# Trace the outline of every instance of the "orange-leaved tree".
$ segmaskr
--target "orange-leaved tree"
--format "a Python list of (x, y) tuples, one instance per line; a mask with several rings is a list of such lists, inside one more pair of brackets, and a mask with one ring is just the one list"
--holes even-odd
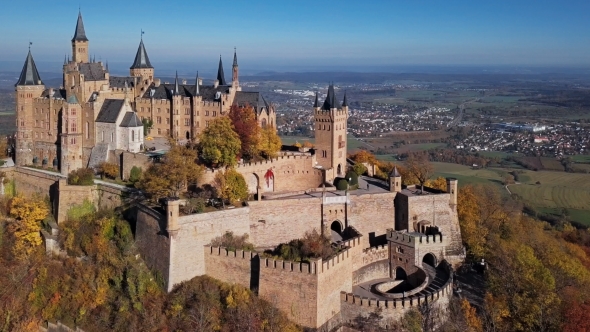
[(42, 244), (42, 240), (40, 234), (41, 226), (41, 222), (47, 215), (49, 211), (44, 201), (38, 197), (33, 199), (17, 196), (12, 199), (10, 203), (10, 215), (15, 219), (8, 224), (8, 232), (14, 236), (15, 242), (13, 249), (15, 256), (19, 258), (25, 258), (29, 256), (35, 248)]
[(235, 105), (230, 108), (229, 117), (236, 133), (238, 134), (241, 144), (240, 156), (246, 160), (250, 160), (258, 157), (259, 152), (258, 149), (260, 137), (260, 127), (257, 122), (254, 108), (250, 105), (242, 107)]

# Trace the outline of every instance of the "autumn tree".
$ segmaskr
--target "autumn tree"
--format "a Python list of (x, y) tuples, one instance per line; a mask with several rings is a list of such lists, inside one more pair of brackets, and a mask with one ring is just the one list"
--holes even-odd
[(234, 166), (237, 162), (237, 157), (241, 150), (241, 143), (239, 135), (234, 130), (231, 120), (226, 117), (220, 117), (210, 122), (209, 126), (199, 135), (199, 149), (201, 153), (201, 157), (206, 163), (220, 167), (223, 166)]
[(40, 234), (41, 226), (41, 222), (47, 215), (49, 211), (44, 201), (38, 197), (31, 199), (20, 196), (16, 196), (10, 202), (10, 215), (15, 219), (8, 223), (7, 231), (14, 237), (15, 243), (13, 249), (14, 255), (18, 258), (25, 258), (29, 256), (35, 248), (42, 244), (42, 240)]
[(224, 171), (219, 171), (216, 175), (214, 180), (215, 186), (220, 197), (221, 198), (228, 201), (233, 204), (239, 201), (245, 201), (248, 197), (248, 189), (247, 185), (243, 176), (233, 168), (229, 168)]
[(103, 178), (106, 177), (113, 179), (117, 178), (119, 174), (119, 167), (117, 164), (113, 163), (105, 162), (101, 162), (98, 166), (98, 172)]
[(439, 177), (435, 179), (431, 179), (427, 180), (425, 184), (427, 187), (443, 191), (446, 191), (447, 189), (447, 182), (445, 178), (443, 177)]
[(434, 174), (434, 169), (432, 165), (428, 159), (428, 155), (423, 152), (410, 152), (405, 162), (405, 165), (409, 173), (410, 173), (416, 177), (421, 187), (422, 192), (424, 189), (424, 183)]
[(357, 163), (368, 163), (372, 165), (376, 164), (377, 160), (375, 156), (371, 153), (365, 150), (361, 150), (348, 156)]
[(274, 127), (270, 126), (265, 126), (267, 127), (261, 129), (261, 134), (260, 138), (259, 145), (260, 156), (266, 159), (276, 158), (281, 148), (282, 144), (280, 137), (278, 136)]
[(230, 119), (234, 129), (240, 138), (241, 144), (240, 156), (246, 160), (250, 160), (258, 157), (259, 151), (258, 152), (260, 137), (260, 127), (257, 122), (254, 108), (252, 106), (240, 107), (235, 105), (230, 108), (229, 119)]
[(162, 197), (173, 196), (178, 197), (188, 186), (197, 184), (197, 183), (204, 171), (203, 167), (197, 164), (197, 153), (194, 149), (171, 142), (171, 148), (164, 157), (161, 163), (155, 163), (150, 166), (138, 183), (138, 187), (150, 195), (152, 199), (156, 200)]

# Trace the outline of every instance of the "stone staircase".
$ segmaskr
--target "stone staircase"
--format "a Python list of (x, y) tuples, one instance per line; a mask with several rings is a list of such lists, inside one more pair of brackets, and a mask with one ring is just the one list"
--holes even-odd
[(446, 283), (450, 277), (446, 271), (440, 265), (437, 269), (427, 264), (423, 264), (422, 268), (426, 273), (431, 281), (429, 283), (423, 290), (417, 293), (412, 295), (411, 297), (419, 297), (423, 295), (427, 295), (435, 292), (442, 288)]
[(102, 143), (100, 143), (95, 145), (92, 149), (91, 154), (89, 159), (88, 168), (96, 168), (100, 163), (105, 162), (107, 161), (108, 157), (108, 144)]

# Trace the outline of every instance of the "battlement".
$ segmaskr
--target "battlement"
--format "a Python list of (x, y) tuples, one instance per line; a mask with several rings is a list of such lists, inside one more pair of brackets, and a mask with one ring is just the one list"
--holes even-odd
[(239, 259), (245, 259), (250, 260), (258, 255), (258, 253), (253, 251), (248, 251), (237, 249), (234, 251), (229, 250), (223, 247), (219, 247), (205, 246), (205, 253), (218, 256), (231, 257)]
[(348, 249), (346, 249), (325, 261), (320, 258), (316, 259), (310, 259), (309, 263), (286, 261), (278, 259), (268, 258), (261, 258), (260, 266), (263, 268), (282, 270), (289, 272), (297, 272), (309, 274), (321, 274), (327, 271), (339, 263), (349, 258), (349, 253)]
[[(287, 160), (303, 160), (312, 158), (312, 154), (303, 154), (299, 152), (295, 153), (296, 152), (284, 152), (279, 156), (270, 160), (266, 160), (255, 162), (249, 162), (236, 165), (236, 169), (251, 167), (272, 165), (272, 164)], [(207, 168), (205, 172), (208, 173), (215, 173), (223, 169), (211, 169)]]
[(387, 232), (387, 239), (394, 242), (399, 243), (404, 243), (411, 246), (415, 246), (417, 244), (421, 245), (428, 244), (439, 244), (443, 243), (443, 235), (439, 233), (434, 235), (427, 235), (419, 233), (414, 233), (402, 232), (389, 229)]

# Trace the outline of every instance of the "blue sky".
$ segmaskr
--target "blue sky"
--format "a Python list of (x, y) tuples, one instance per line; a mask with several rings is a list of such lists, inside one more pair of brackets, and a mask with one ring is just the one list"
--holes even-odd
[(485, 65), (590, 67), (590, 1), (489, 1), (422, 1), (418, 0), (360, 1), (306, 1), (256, 1), (149, 1), (54, 1), (3, 1), (0, 19), (0, 61), (22, 63), (25, 57), (29, 39), (33, 42), (33, 55), (38, 63), (59, 63), (70, 50), (70, 40), (74, 31), (79, 4), (82, 11), (87, 34), (90, 40), (90, 53), (117, 66), (128, 67), (133, 60), (139, 41), (141, 29), (145, 30), (144, 41), (153, 65), (170, 69), (180, 63), (193, 67), (186, 70), (204, 68), (214, 70), (221, 53), (229, 70), (233, 48), (237, 46), (241, 69), (261, 70), (343, 68), (354, 69), (412, 65), (449, 65), (472, 66)]

